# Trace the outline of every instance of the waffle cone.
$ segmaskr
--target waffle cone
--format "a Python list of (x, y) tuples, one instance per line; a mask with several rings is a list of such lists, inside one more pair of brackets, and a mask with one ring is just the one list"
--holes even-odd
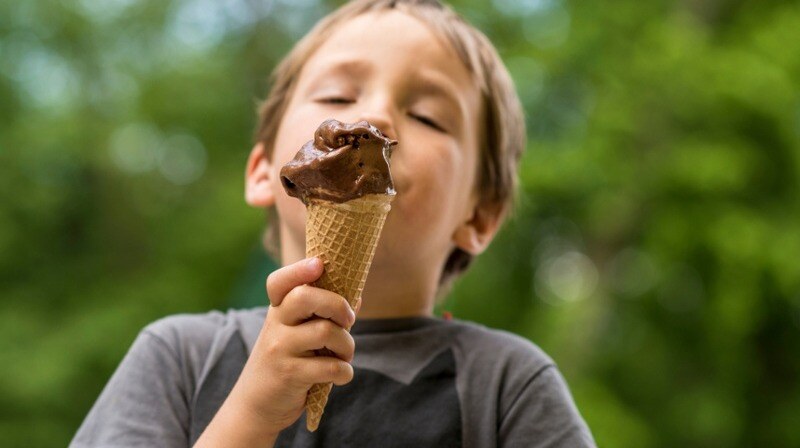
[[(343, 296), (353, 308), (361, 295), (383, 225), (388, 214), (393, 196), (372, 194), (342, 203), (326, 201), (310, 201), (307, 206), (306, 237), (306, 257), (318, 257), (323, 261), (325, 269), (322, 275), (313, 285), (336, 293)], [(306, 400), (306, 419), (307, 429), (312, 432), (318, 428), (333, 383), (312, 385)], [(318, 350), (317, 355), (332, 355), (328, 350)]]

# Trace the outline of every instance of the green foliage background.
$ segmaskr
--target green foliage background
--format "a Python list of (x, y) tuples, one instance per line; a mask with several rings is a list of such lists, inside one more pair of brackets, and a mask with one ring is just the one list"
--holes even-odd
[[(456, 8), (494, 40), (513, 74), (527, 109), (530, 141), (521, 172), (523, 189), (517, 214), (444, 305), (458, 317), (514, 331), (538, 343), (556, 359), (600, 445), (618, 447), (800, 447), (800, 189), (800, 7), (797, 2), (744, 0), (579, 2), (558, 0), (454, 1)], [(337, 2), (249, 0), (30, 0), (0, 2), (0, 439), (5, 447), (65, 446), (141, 326), (164, 315), (264, 303), (262, 285), (270, 267), (258, 247), (263, 213), (244, 206), (242, 174), (254, 124), (255, 101), (265, 95), (267, 74), (292, 43)]]

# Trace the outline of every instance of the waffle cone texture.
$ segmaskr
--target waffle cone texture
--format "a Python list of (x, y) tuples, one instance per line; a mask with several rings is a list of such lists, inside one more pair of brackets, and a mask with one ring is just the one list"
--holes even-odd
[[(390, 209), (391, 195), (373, 194), (342, 203), (311, 200), (307, 205), (306, 238), (306, 257), (319, 257), (324, 263), (323, 275), (312, 285), (342, 295), (353, 308), (362, 292), (384, 222)], [(306, 398), (306, 421), (307, 429), (312, 432), (318, 428), (333, 383), (313, 385)], [(318, 350), (317, 355), (332, 355), (328, 350)]]

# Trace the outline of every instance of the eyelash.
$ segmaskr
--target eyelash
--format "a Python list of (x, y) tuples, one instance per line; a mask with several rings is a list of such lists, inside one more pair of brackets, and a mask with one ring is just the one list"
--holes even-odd
[(444, 128), (443, 128), (435, 121), (428, 117), (416, 114), (409, 114), (412, 118), (429, 127), (440, 132), (445, 132)]
[(354, 102), (352, 99), (341, 97), (330, 97), (328, 98), (323, 98), (319, 100), (319, 102), (327, 104), (351, 104)]
[[(444, 128), (431, 118), (421, 115), (417, 114), (409, 113), (409, 116), (421, 123), (437, 131), (442, 132), (446, 132)], [(340, 105), (351, 104), (355, 102), (354, 100), (348, 98), (342, 97), (329, 97), (318, 100), (321, 103), (327, 104)]]

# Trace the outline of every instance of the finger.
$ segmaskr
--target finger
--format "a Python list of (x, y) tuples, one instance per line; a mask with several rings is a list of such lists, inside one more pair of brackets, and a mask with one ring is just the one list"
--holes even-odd
[(283, 324), (291, 326), (298, 325), (314, 317), (319, 317), (331, 320), (342, 327), (349, 328), (355, 320), (355, 313), (343, 297), (333, 292), (307, 285), (302, 285), (291, 290), (284, 299), (279, 318)]
[(287, 293), (297, 286), (313, 282), (319, 278), (323, 271), (323, 263), (318, 257), (312, 257), (294, 263), (281, 268), (271, 273), (268, 277), (266, 282), (266, 286), (268, 297), (272, 306), (276, 307), (280, 305)]
[(291, 340), (289, 349), (295, 356), (316, 356), (314, 352), (323, 349), (327, 349), (331, 351), (335, 357), (348, 362), (352, 360), (354, 355), (355, 347), (354, 341), (351, 335), (342, 327), (326, 319), (314, 319), (301, 325), (293, 327), (294, 331)]
[(301, 368), (301, 375), (309, 384), (328, 383), (333, 383), (338, 386), (349, 383), (353, 378), (354, 373), (352, 365), (347, 362), (336, 358), (320, 356), (321, 357), (306, 358)]

